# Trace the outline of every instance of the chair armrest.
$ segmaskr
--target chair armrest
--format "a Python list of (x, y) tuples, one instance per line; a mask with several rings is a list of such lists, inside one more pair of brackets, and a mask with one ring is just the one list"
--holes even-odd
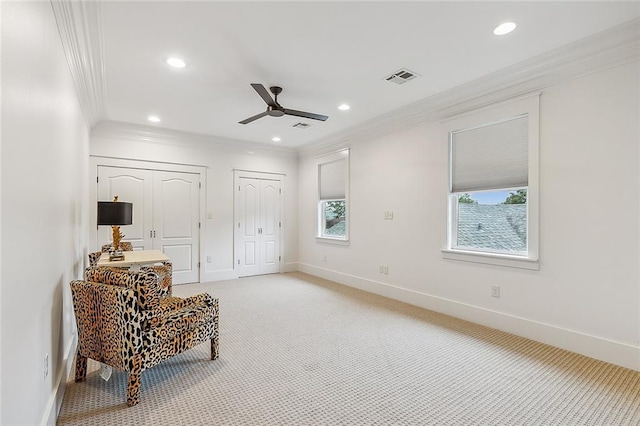
[(214, 311), (216, 315), (217, 307), (216, 300), (207, 293), (201, 293), (197, 295), (183, 298), (179, 297), (169, 297), (161, 301), (159, 307), (143, 313), (145, 330), (159, 326), (180, 317), (184, 316), (186, 312), (192, 311), (209, 312)]
[(78, 280), (71, 282), (71, 287), (74, 309), (78, 331), (78, 350), (80, 354), (125, 371), (131, 371), (134, 355), (141, 352), (142, 346), (141, 317), (135, 297), (132, 289), (99, 283)]
[[(163, 300), (160, 308), (157, 308), (152, 311), (144, 312), (142, 317), (145, 317), (143, 328), (148, 341), (152, 345), (159, 341), (172, 339), (177, 335), (198, 329), (207, 330), (217, 330), (216, 326), (218, 315), (218, 300), (205, 293), (183, 299), (174, 297)], [(203, 336), (208, 333), (202, 333)]]

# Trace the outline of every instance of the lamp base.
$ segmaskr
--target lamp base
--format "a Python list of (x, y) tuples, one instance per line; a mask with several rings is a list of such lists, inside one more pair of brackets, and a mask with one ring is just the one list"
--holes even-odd
[(125, 259), (125, 257), (122, 251), (123, 250), (115, 250), (117, 251), (110, 252), (109, 259), (111, 261), (120, 261)]

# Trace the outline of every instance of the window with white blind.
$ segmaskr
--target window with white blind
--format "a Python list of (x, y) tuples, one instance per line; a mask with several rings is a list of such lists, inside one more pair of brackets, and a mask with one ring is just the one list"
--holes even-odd
[(469, 114), (451, 123), (449, 127), (449, 208), (447, 241), (444, 257), (478, 262), (537, 269), (538, 245), (538, 216), (537, 212), (538, 192), (538, 95)]
[(318, 164), (318, 238), (339, 241), (348, 241), (348, 192), (349, 150), (344, 150), (337, 153), (327, 156), (321, 158)]

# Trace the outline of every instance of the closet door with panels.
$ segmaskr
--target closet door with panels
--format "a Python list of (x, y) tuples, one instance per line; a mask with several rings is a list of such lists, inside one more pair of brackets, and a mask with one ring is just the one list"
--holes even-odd
[[(153, 227), (153, 218), (150, 214), (153, 209), (153, 172), (149, 170), (98, 166), (98, 201), (112, 201), (117, 194), (119, 201), (133, 203), (133, 225), (121, 226), (121, 232), (124, 236), (124, 240), (132, 243), (135, 250), (153, 250), (153, 240), (151, 231)], [(112, 243), (112, 232), (110, 226), (98, 226), (98, 250), (103, 244)]]
[[(117, 194), (120, 201), (133, 202), (133, 225), (121, 227), (121, 232), (125, 235), (124, 240), (132, 242), (135, 250), (161, 250), (170, 258), (173, 266), (173, 283), (177, 284), (195, 282), (199, 282), (199, 204), (200, 174), (105, 166), (98, 166), (98, 201), (110, 201)], [(97, 239), (99, 246), (111, 242), (111, 227), (99, 226)]]
[(280, 234), (281, 224), (280, 213), (281, 191), (281, 181), (264, 178), (252, 178), (240, 176), (236, 178), (236, 227), (235, 232), (237, 268), (239, 277), (273, 273), (278, 273), (280, 269)]
[(174, 283), (199, 282), (199, 276), (199, 203), (199, 175), (188, 173), (164, 172), (154, 172), (154, 183), (153, 234), (154, 248), (162, 250), (172, 261)]

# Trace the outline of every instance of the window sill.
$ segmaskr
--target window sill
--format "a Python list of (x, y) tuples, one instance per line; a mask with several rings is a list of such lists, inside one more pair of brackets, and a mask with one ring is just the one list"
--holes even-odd
[(539, 270), (539, 263), (538, 259), (529, 258), (518, 256), (478, 252), (466, 251), (450, 249), (442, 249), (443, 258), (453, 260), (495, 265), (500, 266), (532, 270)]
[(317, 242), (338, 245), (349, 246), (349, 240), (345, 239), (326, 237), (317, 236), (316, 239)]

